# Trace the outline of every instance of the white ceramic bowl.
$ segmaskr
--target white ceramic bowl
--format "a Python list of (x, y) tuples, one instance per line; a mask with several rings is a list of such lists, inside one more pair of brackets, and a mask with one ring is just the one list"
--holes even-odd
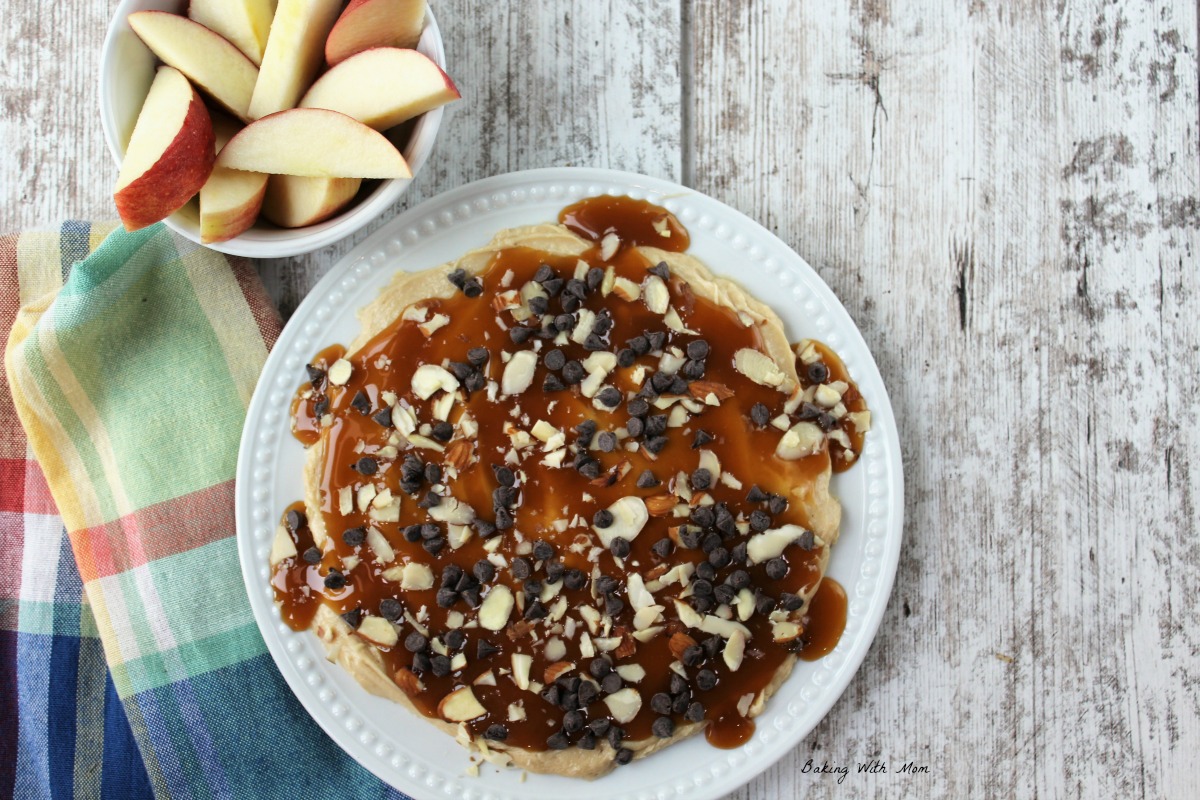
[[(145, 10), (160, 10), (186, 14), (186, 0), (121, 0), (109, 25), (103, 48), (100, 69), (100, 110), (107, 146), (119, 166), (138, 115), (154, 75), (157, 60), (126, 23), (129, 13)], [(206, 246), (225, 253), (260, 258), (282, 257), (309, 252), (331, 244), (353, 234), (388, 209), (407, 189), (412, 179), (374, 181), (374, 187), (364, 186), (359, 199), (343, 212), (321, 223), (296, 229), (283, 229), (261, 220), (239, 236)], [(409, 126), (394, 131), (389, 134), (408, 162), (415, 178), (429, 157), (442, 121), (445, 108), (437, 108), (424, 114)], [(446, 64), (442, 38), (432, 11), (427, 11), (425, 28), (417, 49), (445, 70)], [(198, 209), (194, 200), (165, 220), (168, 227), (196, 243), (200, 243)]]

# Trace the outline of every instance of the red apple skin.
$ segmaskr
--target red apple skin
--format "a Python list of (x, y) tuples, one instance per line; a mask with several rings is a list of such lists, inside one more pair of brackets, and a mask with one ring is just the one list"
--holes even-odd
[(420, 38), (420, 29), (415, 32), (415, 37), (396, 38), (393, 31), (376, 31), (373, 36), (365, 37), (357, 34), (360, 23), (355, 19), (362, 6), (369, 6), (376, 0), (350, 0), (332, 28), (326, 42), (325, 51), (326, 63), (331, 67), (356, 54), (372, 47), (389, 46), (408, 48), (415, 48)]
[(114, 194), (114, 201), (126, 230), (135, 231), (160, 221), (186, 204), (202, 187), (212, 170), (215, 159), (215, 140), (210, 115), (198, 94), (193, 90), (191, 103), (178, 134), (155, 164), (126, 186)]

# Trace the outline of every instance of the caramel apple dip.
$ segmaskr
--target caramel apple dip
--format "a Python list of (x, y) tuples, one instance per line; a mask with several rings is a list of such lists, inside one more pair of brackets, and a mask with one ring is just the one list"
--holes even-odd
[(842, 511), (829, 489), (831, 473), (852, 467), (861, 452), (871, 414), (839, 358), (819, 341), (789, 342), (780, 319), (769, 307), (688, 254), (689, 234), (666, 209), (625, 197), (601, 196), (565, 208), (556, 223), (510, 229), (452, 263), (419, 273), (401, 272), (360, 315), (361, 336), (315, 355), (294, 402), (293, 432), (307, 447), (304, 498), (285, 511), (271, 552), (272, 579), (282, 618), (296, 630), (313, 629), (334, 660), (370, 691), (416, 711), (491, 763), (591, 779), (702, 731), (716, 747), (735, 747), (753, 734), (753, 721), (800, 658), (816, 658), (835, 646), (845, 619), (845, 594), (825, 573)]

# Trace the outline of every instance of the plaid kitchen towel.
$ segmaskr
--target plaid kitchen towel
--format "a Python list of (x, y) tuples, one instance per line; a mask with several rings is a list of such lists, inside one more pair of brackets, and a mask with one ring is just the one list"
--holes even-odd
[(0, 798), (352, 798), (401, 797), (343, 754), (308, 717), (275, 668), (251, 615), (235, 553), (233, 499), (236, 456), (245, 410), (280, 322), (251, 266), (174, 237), (160, 224), (131, 234), (113, 226), (68, 221), (57, 231), (0, 238), (0, 333), (10, 329), (0, 381), (0, 778)]

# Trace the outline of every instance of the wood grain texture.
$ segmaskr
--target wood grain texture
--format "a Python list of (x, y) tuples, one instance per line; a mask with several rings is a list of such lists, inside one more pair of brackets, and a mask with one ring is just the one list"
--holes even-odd
[[(567, 164), (607, 166), (685, 181), (759, 219), (814, 265), (850, 310), (877, 356), (900, 420), (908, 490), (906, 542), (891, 606), (863, 668), (829, 716), (803, 744), (733, 797), (1184, 797), (1194, 795), (1193, 753), (1200, 749), (1200, 517), (1196, 471), (1200, 344), (1196, 252), (1200, 227), (1196, 5), (1188, 2), (853, 0), (849, 4), (743, 0), (574, 4), (485, 4), (435, 1), (451, 70), (465, 97), (446, 121), (433, 158), (395, 211), (472, 180), (513, 170)], [(96, 68), (105, 25), (115, 5), (35, 3), (10, 4), (5, 67), (0, 71), (2, 230), (51, 225), (64, 217), (113, 218), (110, 190), (117, 171), (103, 145), (96, 107)], [(348, 241), (304, 257), (260, 263), (263, 277), (286, 315), (327, 269), (382, 221)], [(808, 760), (851, 769), (844, 781), (803, 771)], [(885, 761), (888, 773), (858, 774), (858, 763)], [(907, 761), (929, 766), (929, 774), (897, 774)]]
[[(830, 4), (697, 3), (692, 23), (694, 160), (695, 185), (766, 223), (812, 263), (849, 307), (877, 356), (900, 420), (908, 489), (904, 556), (883, 630), (846, 696), (805, 744), (733, 797), (933, 796), (1184, 797), (1195, 789), (1177, 766), (1200, 742), (1197, 690), (1197, 482), (1187, 462), (1196, 449), (1197, 322), (1194, 314), (1197, 168), (1196, 6), (1086, 2), (1003, 4), (863, 1), (835, 11)], [(816, 778), (802, 771), (807, 761), (853, 766), (878, 757), (889, 773)], [(930, 766), (930, 775), (895, 774), (909, 760)]]

